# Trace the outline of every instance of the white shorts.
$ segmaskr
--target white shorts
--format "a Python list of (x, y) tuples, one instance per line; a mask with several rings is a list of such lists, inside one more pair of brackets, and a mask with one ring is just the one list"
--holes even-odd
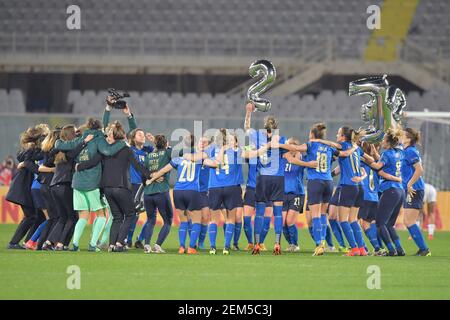
[(425, 190), (423, 202), (426, 203), (436, 202), (437, 200), (437, 192), (433, 185), (427, 184), (425, 184)]

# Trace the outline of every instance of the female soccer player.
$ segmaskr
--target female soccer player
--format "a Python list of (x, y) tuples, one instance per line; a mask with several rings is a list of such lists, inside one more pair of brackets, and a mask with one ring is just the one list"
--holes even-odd
[[(151, 185), (159, 178), (170, 172), (173, 169), (177, 169), (177, 177), (173, 192), (175, 208), (180, 219), (179, 236), (179, 254), (197, 254), (196, 248), (199, 235), (201, 231), (202, 210), (201, 198), (199, 190), (199, 179), (202, 163), (200, 160), (195, 162), (179, 157), (171, 159), (171, 162), (158, 171), (152, 174), (152, 178), (147, 181), (147, 185)], [(188, 222), (190, 218), (193, 224), (191, 233), (189, 246), (186, 251), (186, 240), (188, 229)]]
[[(208, 189), (210, 172), (210, 168), (202, 163), (199, 179), (199, 187), (202, 216), (201, 223), (201, 229), (198, 241), (198, 248), (202, 250), (204, 247), (204, 243), (208, 230), (208, 226), (211, 220), (210, 213), (209, 204)], [(214, 137), (208, 137), (204, 136), (199, 140), (198, 147), (199, 152), (206, 150), (210, 144), (214, 141)], [(217, 232), (217, 224), (213, 223), (211, 227), (216, 234)]]
[[(53, 178), (50, 183), (50, 188), (54, 202), (55, 209), (57, 212), (58, 219), (46, 242), (46, 247), (53, 248), (57, 251), (67, 250), (78, 216), (76, 212), (73, 208), (73, 191), (71, 185), (74, 169), (74, 161), (78, 154), (86, 147), (88, 142), (93, 139), (94, 135), (89, 135), (74, 149), (67, 152), (59, 152), (55, 155), (54, 162), (55, 166)], [(60, 138), (63, 141), (68, 141), (76, 138), (76, 129), (74, 125), (66, 125), (61, 129)], [(41, 170), (48, 167), (40, 167)]]
[[(13, 178), (6, 196), (6, 200), (21, 206), (24, 216), (17, 228), (8, 245), (8, 249), (26, 249), (18, 243), (25, 237), (25, 242), (29, 241), (35, 230), (33, 227), (38, 218), (38, 212), (34, 205), (30, 190), (35, 175), (22, 164)], [(17, 160), (21, 163), (33, 159), (34, 155), (38, 150), (38, 142), (44, 133), (42, 127), (35, 126), (29, 128), (20, 135), (20, 143), (21, 149), (17, 155)]]
[[(108, 216), (106, 199), (100, 195), (100, 184), (102, 176), (102, 167), (100, 163), (89, 169), (75, 172), (73, 178), (72, 185), (73, 191), (74, 209), (79, 212), (79, 219), (75, 227), (73, 239), (73, 251), (79, 251), (79, 241), (88, 222), (90, 212), (94, 212), (97, 215), (96, 222), (93, 227), (93, 231), (88, 250), (92, 252), (98, 252), (97, 242), (107, 222)], [(92, 160), (98, 153), (109, 156), (114, 154), (125, 146), (126, 142), (120, 141), (111, 145), (108, 144), (101, 129), (102, 125), (100, 121), (90, 118), (86, 124), (87, 129), (82, 136), (70, 141), (56, 140), (55, 148), (61, 151), (67, 151), (75, 149), (91, 133), (94, 137), (80, 153), (76, 158), (76, 164)]]
[[(127, 237), (135, 211), (134, 200), (132, 193), (129, 175), (129, 168), (132, 163), (144, 178), (150, 178), (150, 172), (142, 165), (137, 161), (132, 150), (127, 146), (122, 145), (119, 151), (108, 156), (104, 156), (98, 153), (90, 160), (76, 165), (76, 171), (81, 172), (96, 167), (103, 159), (103, 167), (101, 181), (101, 186), (108, 201), (113, 218), (110, 235), (110, 251), (119, 252), (123, 252)], [(116, 121), (109, 127), (108, 134), (108, 142), (113, 145), (126, 139), (126, 133), (120, 122)]]
[(404, 156), (401, 169), (403, 187), (407, 195), (404, 204), (404, 222), (411, 236), (414, 240), (419, 249), (416, 255), (419, 256), (431, 256), (431, 252), (426, 244), (420, 229), (416, 223), (419, 217), (420, 211), (423, 206), (423, 202), (425, 186), (424, 181), (422, 177), (423, 171), (420, 154), (416, 146), (420, 141), (420, 133), (412, 128), (406, 128), (403, 133)]
[[(379, 177), (377, 171), (370, 167), (364, 159), (362, 159), (361, 164), (367, 174), (367, 178), (363, 180), (364, 196), (364, 201), (358, 212), (358, 217), (361, 221), (362, 226), (366, 235), (374, 249), (374, 255), (379, 256), (386, 254), (382, 249), (382, 244), (379, 243), (375, 221), (377, 211), (379, 198), (378, 194), (379, 190)], [(366, 142), (362, 142), (363, 153), (372, 157), (377, 157), (376, 146), (370, 144)]]
[[(276, 237), (273, 252), (274, 255), (281, 255), (281, 249), (280, 243), (283, 226), (282, 215), (282, 209), (284, 197), (284, 169), (281, 165), (281, 160), (285, 151), (278, 146), (286, 143), (286, 137), (280, 136), (275, 132), (278, 130), (278, 120), (273, 116), (267, 116), (264, 120), (264, 129), (257, 131), (253, 130), (250, 135), (250, 146), (256, 150), (269, 143), (270, 147), (264, 154), (258, 156), (258, 175), (256, 181), (256, 211), (254, 231), (255, 235), (255, 245), (252, 252), (255, 255), (260, 254), (264, 222), (264, 216), (267, 202), (272, 202), (273, 206), (275, 237)], [(247, 115), (254, 110), (254, 106), (251, 102), (246, 105)], [(247, 127), (251, 127), (249, 122)]]
[[(317, 161), (307, 162), (301, 160), (302, 157), (300, 152), (290, 151), (284, 155), (281, 164), (284, 169), (284, 185), (283, 220), (283, 229), (285, 237), (288, 242), (289, 246), (286, 251), (295, 252), (301, 251), (298, 245), (298, 231), (296, 226), (297, 216), (299, 213), (303, 213), (305, 195), (303, 183), (303, 176), (305, 167), (315, 168), (317, 165)], [(298, 139), (292, 137), (288, 139), (287, 144), (299, 145)]]
[(389, 251), (388, 256), (404, 256), (405, 253), (401, 245), (400, 240), (395, 230), (394, 226), (405, 198), (404, 193), (401, 176), (401, 170), (403, 158), (403, 150), (399, 147), (400, 142), (401, 132), (389, 128), (386, 132), (382, 142), (382, 148), (386, 150), (382, 153), (381, 158), (378, 162), (374, 162), (370, 157), (365, 157), (371, 167), (376, 170), (379, 170), (379, 175), (383, 178), (380, 182), (379, 188), (381, 195), (377, 212), (376, 219), (377, 230)]
[[(170, 172), (163, 176), (163, 181), (147, 185), (144, 190), (144, 203), (147, 214), (147, 218), (148, 224), (145, 231), (145, 241), (144, 252), (148, 253), (152, 252), (157, 253), (165, 253), (161, 246), (169, 234), (172, 223), (173, 216), (172, 205), (169, 192), (169, 184)], [(149, 153), (145, 161), (145, 166), (152, 172), (156, 172), (170, 163), (172, 149), (168, 147), (168, 141), (164, 135), (156, 135), (154, 141), (156, 149), (153, 152)], [(158, 238), (153, 248), (150, 245), (153, 232), (156, 221), (156, 209), (160, 214), (164, 223), (159, 233)]]
[[(309, 161), (317, 161), (317, 168), (307, 168), (308, 180), (307, 190), (308, 194), (308, 204), (311, 212), (314, 238), (316, 245), (313, 256), (319, 256), (324, 254), (325, 246), (325, 240), (327, 224), (326, 219), (326, 215), (328, 204), (332, 194), (333, 187), (331, 173), (331, 164), (333, 155), (337, 154), (336, 149), (320, 142), (310, 142), (297, 146), (284, 144), (279, 147), (292, 151), (306, 152)], [(326, 126), (322, 123), (314, 124), (310, 131), (310, 140), (319, 139), (324, 139), (326, 132)]]

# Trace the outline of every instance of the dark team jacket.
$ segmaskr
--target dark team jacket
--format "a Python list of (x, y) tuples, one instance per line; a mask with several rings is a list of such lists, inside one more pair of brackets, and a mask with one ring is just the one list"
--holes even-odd
[(134, 166), (136, 170), (140, 172), (143, 178), (150, 178), (150, 171), (136, 159), (132, 150), (127, 146), (125, 146), (112, 156), (105, 156), (99, 153), (96, 154), (91, 160), (80, 163), (76, 166), (78, 172), (94, 167), (101, 162), (103, 167), (102, 170), (101, 187), (103, 188), (107, 187), (126, 188), (132, 191), (130, 176), (130, 163)]
[(52, 186), (62, 184), (71, 184), (72, 182), (74, 172), (75, 160), (81, 151), (86, 147), (87, 143), (83, 142), (73, 149), (69, 151), (64, 151), (67, 161), (63, 162), (59, 162), (55, 167), (55, 171), (52, 179), (49, 186)]

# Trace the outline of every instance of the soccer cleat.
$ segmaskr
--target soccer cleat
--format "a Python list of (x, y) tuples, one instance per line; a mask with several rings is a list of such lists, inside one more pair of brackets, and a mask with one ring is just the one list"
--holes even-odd
[(151, 246), (146, 244), (145, 246), (144, 244), (144, 253), (149, 254), (147, 253), (152, 253), (153, 251), (151, 247)]
[(96, 246), (93, 246), (89, 244), (88, 248), (88, 252), (98, 252), (102, 251)]
[(358, 248), (352, 248), (351, 251), (350, 251), (346, 254), (344, 255), (347, 256), (360, 256), (360, 249)]
[(337, 251), (336, 247), (332, 246), (329, 246), (325, 248), (325, 252), (337, 252)]
[(56, 250), (54, 246), (51, 243), (45, 242), (42, 247), (42, 250), (45, 251), (54, 251)]
[(260, 244), (256, 244), (253, 248), (252, 253), (252, 255), (259, 255), (261, 250), (261, 246)]
[(300, 252), (300, 247), (297, 245), (292, 245), (292, 252)]
[(368, 254), (365, 248), (364, 247), (360, 247), (362, 248), (359, 248), (360, 256), (368, 256)]
[(391, 250), (393, 251), (388, 251), (388, 252), (386, 256), (393, 257), (393, 256), (397, 256), (397, 251), (395, 250)]
[(223, 251), (223, 255), (229, 255), (230, 253), (230, 248), (224, 248)]
[(71, 251), (75, 252), (79, 252), (80, 250), (78, 246), (73, 244), (72, 250)]
[(120, 245), (116, 245), (113, 250), (113, 252), (118, 252), (120, 253), (126, 251), (125, 247)]
[(189, 247), (187, 251), (187, 254), (198, 254), (197, 250), (195, 248), (191, 248)]
[(421, 250), (419, 249), (417, 253), (416, 252), (415, 256), (431, 256), (431, 251), (429, 249)]
[(260, 251), (268, 251), (264, 244), (265, 243), (262, 243), (258, 246), (260, 246)]
[(281, 255), (281, 248), (280, 244), (276, 243), (274, 246), (273, 253), (273, 255)]
[(240, 250), (239, 246), (235, 244), (234, 246), (233, 244), (232, 250), (235, 251), (240, 251)]
[(290, 245), (283, 251), (288, 252), (292, 252), (293, 246), (292, 244), (288, 244)]
[(215, 247), (211, 247), (209, 253), (211, 255), (216, 255), (216, 248)]
[(400, 249), (397, 249), (397, 256), (406, 256), (406, 252), (402, 249), (398, 250)]
[(434, 236), (431, 234), (428, 235), (428, 240), (430, 240), (430, 241), (434, 239)]
[(138, 249), (144, 249), (144, 246), (141, 241), (137, 240), (134, 245), (135, 248)]
[(204, 243), (199, 244), (201, 243), (198, 244), (198, 249), (200, 250), (204, 250), (205, 248)]
[(248, 243), (248, 244), (244, 250), (247, 251), (253, 250), (254, 246), (253, 243)]
[(381, 249), (377, 251), (375, 251), (373, 252), (373, 256), (386, 256), (387, 252), (385, 251), (387, 250)]
[(29, 250), (33, 250), (33, 251), (37, 249), (38, 243), (36, 242), (31, 241), (33, 240), (28, 240), (25, 245), (25, 249)]
[(70, 247), (68, 246), (64, 246), (63, 249), (63, 251), (70, 251)]
[(180, 246), (178, 252), (178, 254), (184, 254), (186, 251), (184, 247)]
[(322, 245), (317, 245), (315, 249), (312, 256), (322, 256), (324, 253), (324, 247), (320, 246)]
[(154, 248), (152, 249), (154, 253), (162, 254), (167, 252), (163, 249), (162, 249), (160, 245), (156, 244), (152, 247)]
[(8, 244), (7, 249), (14, 250), (24, 250), (25, 248), (25, 247), (19, 244)]

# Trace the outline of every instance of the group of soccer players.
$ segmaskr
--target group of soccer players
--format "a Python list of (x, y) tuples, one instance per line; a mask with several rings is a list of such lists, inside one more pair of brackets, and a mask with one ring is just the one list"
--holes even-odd
[[(18, 171), (11, 184), (6, 200), (21, 205), (24, 217), (8, 245), (10, 249), (68, 250), (72, 240), (72, 251), (79, 251), (80, 240), (91, 213), (96, 213), (88, 251), (123, 252), (132, 246), (133, 235), (140, 212), (145, 208), (147, 220), (134, 246), (147, 252), (164, 253), (163, 244), (170, 232), (173, 218), (173, 207), (180, 220), (178, 233), (180, 254), (196, 254), (205, 247), (205, 239), (209, 234), (210, 254), (216, 254), (219, 221), (225, 219), (223, 254), (228, 255), (231, 250), (239, 250), (239, 240), (243, 227), (247, 242), (246, 249), (256, 255), (265, 250), (264, 242), (273, 217), (275, 234), (274, 255), (281, 254), (282, 235), (288, 243), (286, 251), (299, 252), (297, 216), (305, 210), (310, 234), (316, 246), (313, 255), (318, 257), (328, 251), (342, 251), (348, 256), (367, 256), (369, 252), (363, 236), (363, 230), (377, 256), (404, 256), (405, 252), (394, 227), (400, 210), (404, 208), (404, 222), (418, 247), (417, 256), (427, 256), (431, 254), (416, 223), (422, 206), (424, 193), (423, 170), (418, 149), (419, 133), (411, 128), (387, 131), (381, 145), (361, 142), (362, 133), (347, 126), (340, 127), (335, 141), (326, 141), (326, 126), (320, 122), (310, 129), (308, 142), (301, 144), (295, 136), (288, 139), (281, 135), (277, 119), (272, 116), (265, 117), (263, 129), (256, 130), (251, 127), (252, 103), (246, 104), (245, 129), (248, 142), (241, 146), (239, 137), (226, 129), (217, 130), (215, 134), (197, 139), (192, 134), (185, 138), (186, 149), (175, 155), (164, 135), (153, 136), (138, 127), (128, 105), (123, 111), (128, 118), (129, 132), (117, 121), (108, 125), (112, 102), (109, 97), (102, 122), (91, 118), (80, 128), (70, 125), (50, 131), (47, 125), (32, 126), (22, 134)], [(151, 246), (157, 211), (164, 221), (155, 244)], [(169, 190), (169, 176), (174, 168), (177, 176), (173, 192), (173, 206)], [(248, 177), (243, 195), (243, 166), (248, 166)], [(339, 174), (339, 184), (334, 188), (332, 178)], [(339, 244), (337, 250), (333, 244), (333, 234)], [(332, 170), (332, 162), (337, 161), (338, 165)]]

